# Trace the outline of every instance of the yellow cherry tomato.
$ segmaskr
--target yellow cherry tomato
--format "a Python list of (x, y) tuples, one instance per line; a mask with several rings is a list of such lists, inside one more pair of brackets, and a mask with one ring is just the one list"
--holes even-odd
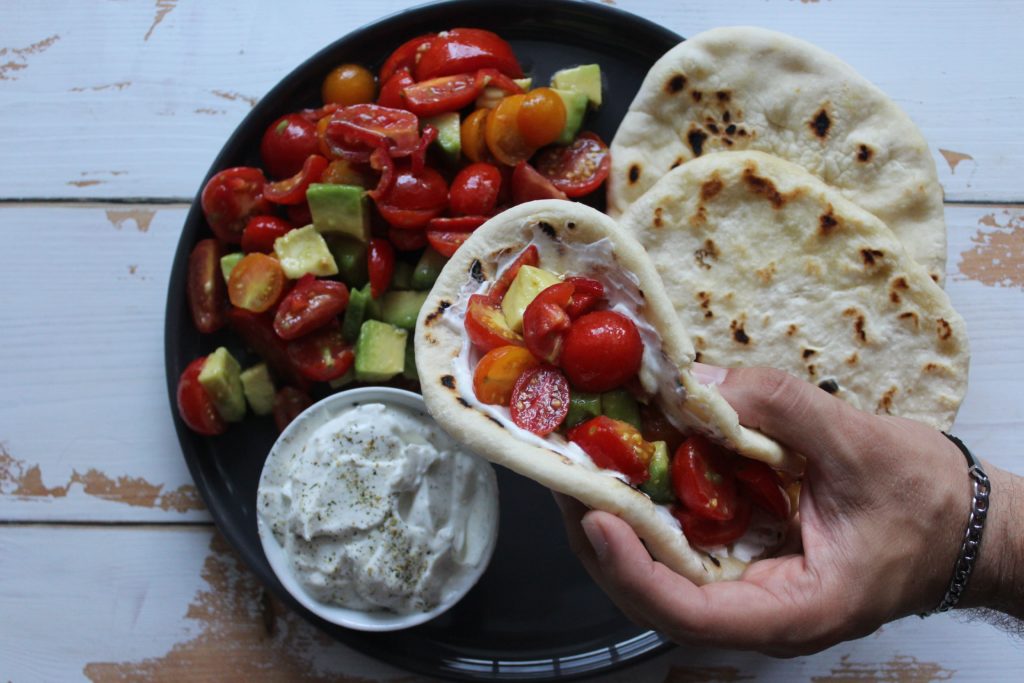
[(344, 64), (331, 71), (323, 81), (321, 92), (324, 104), (334, 103), (348, 105), (373, 102), (376, 95), (376, 85), (374, 77), (366, 68), (353, 64)]

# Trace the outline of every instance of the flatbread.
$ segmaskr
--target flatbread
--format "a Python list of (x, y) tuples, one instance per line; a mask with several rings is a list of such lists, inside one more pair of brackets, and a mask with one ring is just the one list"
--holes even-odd
[(969, 360), (968, 339), (963, 319), (953, 308), (946, 294), (910, 256), (884, 223), (799, 166), (760, 152), (721, 152), (690, 161), (665, 176), (628, 210), (620, 222), (646, 247), (702, 362), (723, 366), (773, 366), (816, 383), (865, 411), (908, 417), (941, 429), (949, 429), (966, 391)]
[(593, 277), (619, 289), (616, 295), (640, 303), (642, 317), (660, 337), (658, 344), (645, 337), (645, 353), (657, 354), (669, 370), (662, 379), (677, 420), (740, 453), (782, 469), (799, 470), (803, 461), (760, 433), (739, 426), (738, 417), (714, 387), (701, 386), (688, 369), (696, 354), (650, 261), (640, 245), (605, 215), (581, 204), (551, 199), (521, 204), (494, 217), (475, 231), (445, 266), (420, 312), (415, 337), (415, 351), (423, 394), (428, 410), (444, 429), (458, 441), (488, 459), (579, 500), (591, 507), (615, 513), (634, 528), (655, 558), (698, 583), (738, 577), (746, 563), (732, 557), (716, 558), (690, 547), (673, 517), (642, 493), (589, 462), (583, 464), (551, 448), (552, 440), (566, 441), (556, 434), (543, 439), (502, 421), (474, 398), (472, 386), (472, 362), (468, 357), (470, 346), (464, 331), (465, 302), (471, 294), (490, 284), (501, 270), (530, 243), (538, 245), (541, 266), (552, 271)]
[(941, 190), (933, 158), (919, 129), (894, 102), (837, 57), (809, 43), (780, 33), (753, 27), (724, 27), (702, 33), (669, 50), (650, 70), (611, 144), (612, 167), (608, 185), (608, 213), (617, 218), (667, 171), (704, 153), (748, 149), (770, 153), (801, 165), (890, 226), (914, 260), (923, 265), (937, 282), (943, 282), (946, 254), (946, 237)]

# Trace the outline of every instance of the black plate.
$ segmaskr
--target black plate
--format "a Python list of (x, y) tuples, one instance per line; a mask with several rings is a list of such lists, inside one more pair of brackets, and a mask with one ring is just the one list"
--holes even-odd
[[(277, 434), (271, 420), (250, 418), (221, 437), (203, 438), (185, 427), (174, 408), (177, 379), (191, 360), (223, 344), (244, 358), (246, 353), (229, 333), (201, 336), (192, 324), (184, 293), (188, 254), (199, 239), (210, 236), (197, 197), (186, 220), (173, 265), (166, 313), (165, 346), (168, 389), (179, 439), (191, 473), (218, 527), (254, 572), (281, 600), (341, 642), (392, 664), (424, 674), (457, 679), (534, 680), (576, 677), (613, 669), (664, 650), (670, 645), (659, 635), (630, 624), (591, 581), (568, 548), (560, 517), (548, 490), (500, 468), (501, 520), (497, 551), (482, 580), (461, 603), (440, 618), (410, 630), (386, 634), (368, 634), (340, 628), (317, 619), (292, 599), (277, 581), (262, 552), (257, 533), (254, 504), (261, 466)], [(259, 165), (258, 146), (263, 131), (276, 117), (299, 108), (319, 106), (320, 81), (331, 68), (346, 61), (377, 68), (393, 48), (415, 35), (462, 25), (492, 29), (511, 43), (526, 72), (543, 84), (556, 69), (594, 61), (601, 65), (605, 87), (603, 106), (585, 124), (609, 142), (652, 63), (682, 39), (672, 32), (633, 15), (597, 3), (543, 0), (508, 3), (463, 0), (427, 5), (397, 14), (355, 31), (314, 55), (274, 87), (241, 123), (218, 156), (208, 174), (235, 165)], [(603, 210), (603, 192), (591, 201)]]

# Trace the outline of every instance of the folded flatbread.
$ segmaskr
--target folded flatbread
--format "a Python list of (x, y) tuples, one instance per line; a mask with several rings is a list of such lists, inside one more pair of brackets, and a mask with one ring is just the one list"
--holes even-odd
[(799, 166), (760, 152), (724, 152), (702, 156), (670, 172), (629, 208), (620, 223), (646, 246), (678, 315), (693, 340), (700, 361), (722, 366), (772, 366), (813, 382), (865, 411), (909, 417), (941, 429), (949, 429), (966, 391), (969, 357), (965, 324), (945, 293), (911, 257), (884, 223)]
[(801, 165), (890, 226), (910, 255), (940, 284), (944, 278), (946, 239), (941, 187), (929, 148), (918, 128), (895, 103), (841, 60), (816, 46), (780, 33), (753, 27), (724, 27), (701, 33), (667, 52), (650, 70), (611, 144), (612, 165), (608, 188), (608, 210), (616, 218), (668, 171), (703, 154), (718, 151), (750, 149), (770, 153)]
[[(598, 470), (580, 448), (556, 434), (541, 438), (517, 427), (508, 419), (508, 408), (480, 404), (473, 395), (472, 374), (477, 357), (464, 331), (465, 304), (472, 293), (486, 292), (501, 271), (531, 243), (539, 249), (541, 267), (558, 273), (587, 276), (603, 282), (608, 300), (634, 311), (645, 347), (641, 382), (676, 426), (688, 432), (699, 431), (734, 451), (785, 470), (798, 471), (803, 463), (764, 435), (740, 426), (736, 414), (714, 387), (700, 385), (689, 370), (696, 353), (643, 247), (605, 215), (581, 204), (554, 199), (521, 204), (496, 216), (475, 231), (447, 263), (422, 308), (415, 335), (415, 351), (424, 399), (431, 414), (452, 437), (486, 458), (594, 507), (618, 515), (634, 528), (655, 558), (698, 583), (738, 577), (747, 562), (731, 550), (717, 557), (691, 547), (669, 511), (607, 471)], [(780, 540), (777, 527), (774, 538), (761, 541), (769, 548)]]

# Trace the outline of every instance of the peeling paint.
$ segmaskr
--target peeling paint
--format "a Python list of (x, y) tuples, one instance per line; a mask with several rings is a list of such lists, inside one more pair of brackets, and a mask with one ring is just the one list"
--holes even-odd
[(811, 682), (816, 683), (926, 683), (933, 681), (950, 680), (956, 672), (931, 662), (920, 662), (913, 656), (896, 655), (889, 661), (876, 664), (850, 661), (850, 655), (844, 655), (840, 660), (839, 666), (831, 668), (831, 675), (811, 677)]
[(958, 267), (961, 274), (967, 278), (992, 286), (1024, 288), (1024, 211), (1006, 209), (998, 217), (995, 213), (984, 215), (978, 222), (980, 228), (971, 239), (974, 245), (971, 249), (963, 252)]
[(227, 113), (226, 110), (221, 109), (207, 108), (199, 108), (194, 110), (194, 113), (202, 114), (217, 115), (223, 115)]
[(144, 42), (149, 40), (155, 29), (164, 19), (177, 5), (177, 0), (155, 0), (156, 11), (153, 22), (144, 37)]
[(211, 90), (212, 94), (223, 99), (231, 101), (243, 101), (249, 104), (250, 107), (254, 107), (258, 100), (254, 97), (244, 95), (239, 93), (220, 90)]
[(96, 185), (103, 183), (105, 181), (93, 179), (88, 180), (82, 180), (68, 181), (66, 184), (82, 188), (85, 187)]
[(967, 160), (974, 160), (973, 156), (965, 153), (957, 152), (940, 148), (939, 151), (946, 161), (949, 166), (951, 173), (955, 174), (956, 166), (961, 162)]
[(132, 264), (128, 266), (129, 273), (132, 275), (136, 274), (138, 269), (138, 265), (136, 264)]
[(61, 37), (56, 34), (22, 48), (0, 48), (0, 59), (10, 56), (6, 62), (0, 64), (0, 80), (17, 80), (17, 78), (8, 74), (23, 70), (28, 67), (27, 56), (38, 54), (48, 49)]
[(88, 86), (74, 87), (69, 89), (70, 92), (84, 92), (89, 91), (96, 92), (114, 89), (121, 91), (133, 84), (129, 81), (120, 82), (95, 86)]
[(728, 666), (716, 667), (678, 667), (674, 666), (669, 669), (663, 683), (731, 683), (744, 680), (753, 680), (755, 676), (743, 674), (735, 667)]
[(115, 228), (122, 229), (125, 225), (127, 221), (134, 221), (137, 229), (141, 232), (147, 232), (155, 215), (156, 210), (150, 209), (136, 209), (118, 210), (110, 209), (106, 211), (106, 216)]

